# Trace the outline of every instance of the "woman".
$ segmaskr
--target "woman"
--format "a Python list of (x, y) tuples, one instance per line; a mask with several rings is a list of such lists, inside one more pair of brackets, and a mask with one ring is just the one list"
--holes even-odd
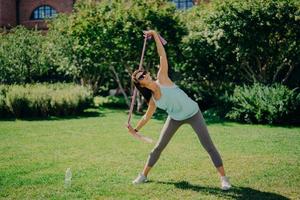
[(180, 126), (186, 123), (190, 124), (196, 133), (202, 145), (208, 153), (212, 160), (214, 165), (219, 173), (221, 181), (221, 189), (228, 190), (231, 186), (227, 177), (226, 178), (222, 160), (209, 135), (204, 119), (197, 103), (187, 96), (185, 92), (172, 82), (168, 75), (168, 63), (166, 53), (157, 33), (154, 30), (144, 32), (146, 37), (153, 37), (156, 43), (157, 49), (160, 59), (160, 63), (159, 70), (157, 74), (157, 80), (154, 82), (148, 72), (141, 70), (136, 70), (132, 75), (132, 80), (137, 88), (144, 97), (148, 105), (148, 109), (142, 119), (138, 123), (135, 129), (130, 126), (128, 128), (130, 133), (134, 133), (139, 130), (150, 120), (156, 109), (158, 107), (167, 111), (168, 117), (161, 132), (158, 142), (150, 154), (143, 170), (133, 182), (134, 184), (138, 184), (147, 182), (147, 176), (149, 172), (158, 160), (161, 153), (167, 145), (174, 134)]

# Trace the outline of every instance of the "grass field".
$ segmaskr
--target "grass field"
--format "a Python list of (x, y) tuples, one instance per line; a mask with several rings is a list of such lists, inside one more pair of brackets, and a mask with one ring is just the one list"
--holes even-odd
[[(300, 199), (300, 128), (284, 127), (275, 127), (259, 125), (245, 125), (228, 122), (220, 122), (208, 121), (208, 127), (212, 138), (222, 157), (226, 171), (234, 187), (229, 192), (224, 192), (219, 189), (220, 184), (218, 175), (209, 157), (200, 144), (196, 136), (189, 125), (182, 126), (175, 135), (161, 156), (158, 162), (149, 175), (150, 182), (143, 185), (133, 186), (131, 182), (141, 170), (150, 152), (154, 145), (145, 144), (136, 140), (128, 134), (123, 125), (127, 118), (126, 110), (108, 109), (97, 110), (80, 117), (60, 118), (50, 118), (46, 120), (12, 120), (0, 121), (0, 199), (7, 199), (152, 199), (296, 199)], [(143, 133), (157, 139), (164, 122), (164, 117), (157, 117), (142, 129)], [(64, 173), (69, 166), (73, 172), (72, 187), (64, 189)], [(136, 123), (140, 116), (134, 116), (133, 121)]]

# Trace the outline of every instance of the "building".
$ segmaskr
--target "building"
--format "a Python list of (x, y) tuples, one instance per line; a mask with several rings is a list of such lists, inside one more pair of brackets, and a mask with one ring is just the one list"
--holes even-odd
[[(197, 5), (201, 2), (201, 0), (177, 0), (172, 0), (173, 3), (175, 3), (177, 9), (184, 10), (188, 9), (194, 6), (195, 5)], [(202, 0), (203, 1), (206, 2), (208, 2), (208, 0)]]
[(75, 0), (0, 0), (0, 27), (11, 28), (18, 25), (23, 25), (29, 28), (47, 29), (46, 25), (44, 21), (47, 17), (48, 18), (54, 17), (57, 13), (68, 13), (72, 12), (73, 7)]
[[(53, 17), (58, 13), (71, 13), (75, 2), (75, 0), (0, 0), (0, 27), (9, 28), (7, 29), (14, 27), (18, 25), (23, 25), (28, 28), (47, 29), (46, 22), (45, 24), (45, 19)], [(172, 0), (173, 3), (175, 3), (177, 8), (184, 10), (198, 4), (202, 1), (208, 1), (206, 0)]]

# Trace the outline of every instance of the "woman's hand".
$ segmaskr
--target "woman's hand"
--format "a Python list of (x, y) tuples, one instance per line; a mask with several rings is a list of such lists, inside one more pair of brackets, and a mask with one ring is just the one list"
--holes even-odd
[(129, 124), (126, 124), (127, 129), (128, 127), (128, 132), (132, 134), (136, 134), (136, 132), (133, 127)]
[(144, 35), (144, 37), (150, 38), (154, 36), (156, 33), (154, 30), (150, 30), (146, 31), (143, 31)]

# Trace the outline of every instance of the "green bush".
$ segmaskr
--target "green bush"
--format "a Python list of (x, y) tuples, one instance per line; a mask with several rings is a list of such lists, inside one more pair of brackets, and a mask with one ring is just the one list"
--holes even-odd
[(232, 105), (231, 111), (227, 115), (227, 117), (233, 120), (250, 123), (265, 123), (269, 124), (290, 123), (299, 123), (299, 114), (298, 118), (294, 118), (299, 111), (300, 107), (300, 93), (298, 93), (294, 90), (290, 90), (285, 86), (278, 84), (271, 86), (265, 86), (256, 83), (252, 86), (237, 86), (234, 91), (233, 95), (229, 99)]
[(203, 4), (194, 8), (187, 12), (182, 13), (181, 18), (187, 25), (189, 33), (183, 40), (181, 47), (185, 62), (178, 64), (176, 69), (183, 77), (182, 85), (189, 90), (201, 104), (208, 104), (212, 105), (218, 101), (218, 96), (222, 95), (225, 91), (231, 92), (236, 84), (240, 85), (244, 84), (251, 84), (258, 82), (265, 84), (281, 83), (286, 85), (292, 89), (300, 85), (300, 40), (298, 39), (300, 34), (300, 4), (293, 0), (215, 0), (208, 4)]
[(71, 80), (75, 73), (72, 67), (71, 61), (69, 60), (67, 55), (70, 51), (69, 43), (69, 39), (51, 31), (47, 35), (43, 35), (40, 31), (30, 30), (20, 26), (11, 29), (9, 33), (0, 34), (0, 83), (5, 84), (18, 84), (38, 82), (56, 82), (60, 80), (66, 81), (67, 80)]
[(5, 104), (4, 104), (12, 115), (18, 118), (27, 117), (46, 117), (50, 115), (55, 116), (60, 116), (73, 115), (81, 113), (85, 109), (92, 105), (92, 101), (93, 99), (91, 91), (86, 88), (77, 85), (69, 84), (28, 84), (24, 85), (20, 85), (0, 86), (2, 87), (6, 87), (7, 92), (3, 95)]
[(29, 114), (30, 112), (29, 106), (30, 108), (28, 96), (27, 91), (29, 91), (22, 86), (15, 85), (17, 86), (9, 86), (9, 88), (6, 94), (6, 103), (10, 111), (14, 116), (19, 117), (23, 117)]
[(40, 33), (36, 31), (31, 31), (21, 27), (13, 28), (8, 34), (0, 34), (0, 72), (1, 70), (0, 79), (0, 83), (7, 83), (7, 84), (31, 82), (38, 77), (42, 76), (47, 73), (47, 69), (44, 63), (45, 59), (42, 59), (41, 54), (42, 47), (44, 39)]
[(120, 96), (112, 96), (100, 97), (100, 96), (95, 98), (96, 103), (98, 106), (110, 108), (128, 108), (128, 105), (127, 105), (125, 100), (124, 97)]
[(3, 86), (5, 85), (0, 85), (0, 118), (2, 117), (6, 117), (9, 113), (8, 108), (5, 101), (6, 91), (7, 93), (7, 87)]
[(67, 88), (68, 92), (67, 92), (63, 90), (54, 90), (51, 94), (51, 99), (50, 104), (51, 112), (49, 112), (53, 115), (59, 116), (64, 115), (74, 115), (78, 113), (81, 113), (84, 109), (89, 107), (92, 103), (92, 96), (91, 91), (86, 90), (86, 88), (79, 86), (75, 86), (77, 87), (71, 87)]

